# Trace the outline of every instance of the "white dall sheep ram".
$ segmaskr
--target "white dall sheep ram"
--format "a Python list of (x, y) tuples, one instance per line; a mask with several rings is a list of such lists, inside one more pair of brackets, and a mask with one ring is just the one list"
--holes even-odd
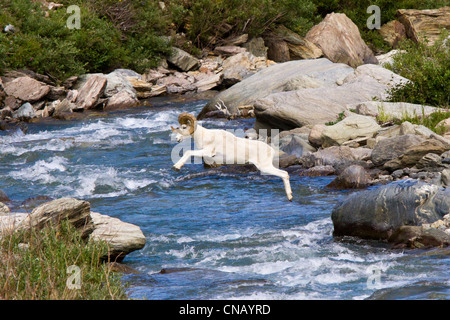
[(198, 124), (196, 118), (192, 114), (186, 113), (181, 113), (178, 119), (180, 126), (179, 128), (170, 128), (177, 134), (175, 139), (179, 142), (188, 137), (193, 137), (197, 150), (187, 150), (180, 159), (173, 167), (174, 170), (179, 170), (191, 156), (203, 157), (207, 163), (230, 164), (241, 164), (252, 163), (262, 173), (277, 176), (283, 180), (286, 194), (288, 199), (292, 201), (292, 191), (290, 185), (289, 176), (287, 172), (276, 168), (273, 164), (273, 160), (276, 153), (272, 147), (263, 141), (245, 139), (237, 137), (230, 132), (218, 129), (207, 129)]

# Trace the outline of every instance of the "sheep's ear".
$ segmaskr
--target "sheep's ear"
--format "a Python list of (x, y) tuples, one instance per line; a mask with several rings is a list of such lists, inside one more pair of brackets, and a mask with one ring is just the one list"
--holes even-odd
[(171, 128), (171, 129), (173, 132), (177, 132), (178, 130), (179, 129), (175, 129), (172, 125)]
[(192, 126), (192, 121), (191, 120), (187, 120), (187, 124), (188, 126)]

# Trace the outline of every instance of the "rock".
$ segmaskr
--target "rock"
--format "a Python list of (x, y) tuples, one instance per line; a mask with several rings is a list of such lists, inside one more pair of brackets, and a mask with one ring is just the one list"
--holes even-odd
[(15, 79), (9, 82), (4, 85), (4, 90), (7, 95), (12, 96), (25, 102), (35, 102), (40, 100), (47, 95), (50, 91), (50, 87), (32, 78), (27, 76), (23, 76)]
[(329, 165), (337, 169), (348, 166), (352, 164), (357, 160), (352, 151), (350, 147), (344, 146), (335, 146), (319, 150), (316, 152), (310, 154), (304, 155), (299, 159), (304, 168), (311, 168), (317, 166), (325, 166)]
[(256, 57), (248, 52), (244, 52), (231, 56), (224, 60), (223, 65), (223, 75), (222, 84), (228, 87), (233, 85), (254, 74), (260, 70), (269, 66), (270, 62), (265, 59), (260, 57)]
[(249, 41), (243, 44), (243, 47), (247, 49), (247, 51), (257, 57), (262, 57), (267, 59), (267, 53), (268, 49), (265, 45), (264, 39), (260, 37), (256, 37), (254, 38), (253, 38)]
[(7, 202), (11, 201), (9, 197), (7, 196), (5, 192), (0, 189), (0, 202)]
[(133, 85), (129, 80), (130, 78), (139, 81), (142, 77), (138, 74), (131, 70), (123, 69), (117, 69), (112, 72), (106, 75), (100, 74), (99, 76), (106, 78), (107, 84), (104, 93), (105, 97), (111, 97), (118, 93), (122, 91), (127, 91), (131, 97), (137, 98), (137, 94), (136, 90)]
[(18, 227), (21, 223), (28, 215), (27, 213), (13, 213), (15, 214), (1, 215), (0, 216), (0, 236), (3, 234), (8, 234), (17, 230)]
[(397, 12), (398, 19), (405, 27), (407, 36), (415, 42), (423, 42), (432, 45), (437, 39), (438, 41), (442, 29), (450, 30), (450, 7), (446, 6), (438, 9), (421, 10), (409, 9), (399, 9)]
[(450, 169), (446, 168), (441, 173), (441, 183), (446, 187), (450, 186)]
[(223, 74), (221, 73), (217, 73), (210, 72), (206, 73), (201, 73), (200, 75), (196, 76), (195, 77), (196, 81), (194, 84), (197, 89), (197, 92), (203, 92), (214, 88), (218, 86), (222, 81)]
[(30, 103), (26, 102), (28, 103), (23, 104), (18, 110), (13, 113), (13, 118), (18, 119), (22, 121), (28, 121), (36, 117), (36, 113), (33, 107)]
[[(153, 84), (150, 82), (145, 81), (134, 77), (127, 77), (126, 79), (130, 82), (133, 87), (134, 91), (135, 89), (136, 94), (131, 93), (128, 91), (126, 95), (137, 102), (137, 98), (141, 99), (145, 99), (153, 96), (152, 87), (153, 89)], [(121, 96), (125, 98), (125, 95)], [(118, 93), (122, 92), (123, 91), (119, 91)]]
[(280, 146), (280, 150), (290, 155), (295, 155), (296, 157), (300, 157), (306, 154), (311, 153), (317, 150), (313, 147), (306, 141), (296, 134), (291, 134), (286, 136), (285, 136), (279, 140)]
[(298, 165), (299, 164), (299, 160), (297, 156), (294, 154), (291, 155), (285, 154), (281, 155), (280, 155), (278, 159), (278, 166), (275, 160), (274, 165), (276, 166), (274, 167), (285, 168)]
[(265, 38), (265, 42), (268, 48), (267, 55), (269, 59), (279, 63), (290, 61), (290, 55), (288, 43), (276, 37), (277, 38), (268, 37), (270, 38)]
[(75, 104), (70, 102), (66, 99), (62, 100), (64, 101), (60, 101), (58, 100), (53, 102), (50, 108), (50, 109), (54, 109), (53, 113), (51, 114), (55, 117), (62, 115), (60, 114), (68, 113), (72, 113), (75, 108), (76, 110), (77, 106)]
[(145, 245), (146, 238), (138, 226), (128, 223), (123, 222), (119, 219), (93, 212), (89, 213), (93, 221), (94, 229), (90, 236), (92, 240), (102, 240), (107, 242), (109, 249), (109, 257), (102, 257), (106, 260), (107, 259), (120, 262), (126, 254), (130, 253), (136, 250), (142, 249)]
[(393, 20), (383, 25), (378, 31), (381, 35), (382, 36), (384, 41), (389, 44), (390, 47), (395, 48), (396, 48), (401, 41), (407, 38), (406, 30), (403, 24), (397, 20)]
[[(376, 96), (380, 101), (388, 98), (388, 91), (392, 86), (405, 84), (408, 80), (393, 73), (377, 65), (366, 64), (359, 67), (341, 80), (334, 78), (334, 84), (329, 84), (316, 88), (310, 88), (287, 92), (275, 93), (254, 101), (254, 105), (256, 118), (255, 129), (266, 128), (266, 129), (275, 128), (286, 130), (307, 125), (322, 124), (335, 121), (338, 114), (347, 111), (347, 107), (369, 100)], [(318, 64), (322, 59), (302, 61), (308, 61), (312, 64)], [(336, 66), (342, 66), (342, 64), (332, 64)], [(334, 75), (330, 74), (331, 81)]]
[(248, 51), (244, 48), (240, 47), (230, 45), (232, 46), (219, 46), (215, 47), (214, 52), (215, 54), (225, 56), (231, 56), (242, 53)]
[(136, 106), (139, 105), (139, 102), (137, 98), (136, 98), (127, 91), (123, 90), (115, 94), (111, 97), (109, 99), (105, 107), (105, 110), (113, 110), (131, 108)]
[(450, 132), (450, 117), (439, 122), (435, 127), (437, 129), (442, 129), (444, 135)]
[(273, 36), (286, 43), (289, 50), (289, 60), (306, 59), (315, 59), (323, 56), (322, 50), (315, 45), (315, 44), (308, 40), (299, 36), (298, 34), (294, 32), (282, 25), (279, 25), (275, 30)]
[(107, 79), (101, 76), (93, 75), (87, 81), (80, 89), (76, 100), (76, 104), (78, 108), (85, 109), (91, 109), (96, 107), (98, 103), (100, 98), (104, 92), (107, 84)]
[(331, 13), (326, 16), (322, 22), (315, 26), (306, 34), (305, 39), (313, 43), (322, 50), (325, 57), (334, 62), (339, 63), (344, 63), (356, 68), (361, 65), (367, 63), (377, 63), (375, 56), (362, 39), (357, 26), (343, 13)]
[(172, 55), (166, 60), (172, 64), (183, 71), (187, 72), (188, 71), (196, 69), (200, 66), (200, 64), (199, 60), (183, 50), (175, 47), (173, 47), (172, 50)]
[(300, 176), (314, 177), (325, 176), (333, 175), (337, 172), (336, 171), (333, 167), (329, 165), (323, 166), (319, 165), (321, 166), (315, 166), (311, 168), (304, 170), (300, 172)]
[(422, 137), (411, 134), (399, 136), (383, 139), (378, 142), (375, 146), (371, 155), (371, 159), (374, 165), (378, 166), (383, 164), (402, 155), (409, 148), (413, 146), (421, 143), (426, 140)]
[(450, 211), (450, 189), (442, 189), (438, 186), (411, 179), (407, 179), (387, 184), (376, 189), (353, 193), (342, 202), (335, 207), (332, 213), (332, 219), (334, 226), (333, 236), (355, 236), (367, 239), (388, 239), (399, 228), (406, 225), (413, 226), (419, 226), (425, 223), (432, 223), (440, 219)]
[(335, 145), (341, 145), (345, 142), (352, 140), (358, 139), (365, 138), (365, 139), (373, 137), (376, 132), (381, 128), (373, 118), (364, 116), (356, 115), (352, 115), (347, 117), (341, 121), (331, 126), (324, 128), (322, 132), (322, 146), (327, 147)]
[(9, 214), (11, 213), (9, 207), (4, 204), (5, 203), (0, 202), (0, 216), (10, 215)]
[(444, 231), (432, 228), (425, 228), (421, 226), (402, 226), (393, 232), (393, 233), (388, 239), (389, 242), (393, 244), (395, 248), (408, 248), (412, 249), (416, 248), (445, 247), (450, 246), (450, 235)]
[(433, 153), (429, 153), (424, 156), (417, 162), (416, 167), (420, 169), (423, 168), (433, 168), (440, 167), (442, 164), (441, 157), (438, 155)]
[(440, 108), (435, 107), (409, 103), (403, 102), (390, 102), (368, 101), (364, 101), (366, 102), (359, 103), (355, 106), (349, 106), (350, 109), (354, 109), (357, 114), (375, 117), (379, 116), (387, 121), (397, 119), (401, 119), (405, 117), (409, 117), (420, 116), (424, 115), (427, 116), (434, 112), (438, 112)]
[(317, 124), (312, 127), (312, 128), (309, 135), (308, 140), (313, 146), (318, 146), (316, 147), (322, 146), (323, 141), (322, 136), (322, 132), (324, 131), (327, 126), (323, 124)]
[(4, 107), (4, 108), (0, 110), (0, 120), (6, 119), (8, 117), (13, 117), (13, 110), (9, 107)]
[(248, 40), (248, 34), (244, 34), (228, 38), (224, 40), (224, 43), (228, 46), (238, 46), (243, 44), (247, 42)]
[[(245, 105), (252, 105), (257, 99), (265, 97), (273, 93), (282, 92), (288, 82), (294, 79), (303, 79), (306, 77), (310, 79), (314, 79), (315, 86), (336, 85), (336, 81), (341, 81), (348, 75), (355, 70), (343, 64), (335, 64), (326, 59), (318, 59), (316, 60), (302, 60), (290, 61), (285, 63), (275, 64), (261, 70), (257, 73), (249, 77), (220, 93), (205, 106), (198, 116), (200, 120), (207, 112), (216, 110), (215, 105), (220, 101), (224, 102), (231, 114), (236, 114), (238, 106)], [(291, 129), (300, 126), (294, 126), (287, 129)]]
[(433, 139), (428, 139), (420, 143), (412, 146), (406, 149), (403, 154), (396, 158), (389, 161), (384, 164), (384, 168), (390, 171), (393, 171), (401, 168), (413, 166), (421, 160), (427, 153), (432, 153), (440, 155), (449, 149), (441, 142), (437, 140)]
[(359, 165), (351, 165), (343, 170), (336, 179), (331, 182), (331, 183), (327, 185), (328, 188), (341, 189), (356, 189), (368, 187), (370, 183), (370, 179), (368, 174), (364, 168)]
[(35, 230), (40, 230), (47, 226), (58, 226), (61, 221), (67, 220), (78, 230), (79, 230), (83, 239), (88, 237), (92, 232), (94, 228), (90, 214), (90, 206), (89, 202), (70, 198), (63, 198), (55, 200), (43, 204), (34, 209), (20, 224), (18, 228), (26, 231)]
[(388, 65), (392, 65), (394, 61), (394, 56), (397, 54), (403, 53), (407, 51), (404, 50), (400, 50), (394, 49), (396, 50), (392, 50), (384, 54), (378, 55), (376, 57), (378, 61), (378, 64), (384, 67), (385, 67)]
[(64, 89), (65, 88), (67, 90), (72, 89), (72, 88), (78, 80), (78, 76), (72, 76), (68, 78), (63, 82)]

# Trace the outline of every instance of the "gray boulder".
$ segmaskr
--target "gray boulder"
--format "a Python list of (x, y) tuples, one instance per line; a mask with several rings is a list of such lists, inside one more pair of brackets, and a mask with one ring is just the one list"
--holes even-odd
[(367, 239), (388, 239), (400, 226), (419, 226), (425, 223), (432, 223), (440, 219), (450, 211), (450, 189), (442, 189), (438, 186), (415, 180), (408, 179), (390, 183), (375, 189), (354, 193), (333, 209), (332, 216), (335, 236), (355, 236)]
[(337, 64), (333, 63), (327, 59), (321, 59), (299, 60), (276, 64), (262, 70), (227, 89), (219, 94), (206, 105), (197, 117), (200, 119), (209, 112), (216, 110), (215, 106), (219, 101), (223, 101), (231, 113), (237, 113), (239, 106), (252, 104), (258, 99), (263, 98), (271, 94), (284, 91), (287, 84), (291, 81), (297, 80), (297, 88), (303, 83), (303, 88), (315, 88), (321, 86), (333, 86), (355, 70), (344, 64)]
[(283, 92), (271, 94), (254, 102), (255, 113), (256, 117), (255, 129), (266, 128), (277, 128), (286, 130), (307, 125), (324, 124), (328, 122), (335, 121), (338, 114), (347, 110), (347, 105), (354, 105), (361, 102), (369, 100), (375, 97), (380, 100), (385, 100), (388, 96), (388, 90), (395, 85), (400, 85), (407, 82), (408, 80), (395, 74), (388, 70), (376, 65), (365, 64), (360, 66), (341, 81), (334, 82), (334, 84), (313, 88), (300, 89), (295, 91)]
[(426, 140), (422, 137), (417, 135), (409, 134), (397, 136), (380, 140), (375, 146), (373, 150), (371, 155), (371, 159), (374, 165), (381, 165), (388, 161), (398, 157), (403, 154), (406, 150), (412, 146), (419, 144)]

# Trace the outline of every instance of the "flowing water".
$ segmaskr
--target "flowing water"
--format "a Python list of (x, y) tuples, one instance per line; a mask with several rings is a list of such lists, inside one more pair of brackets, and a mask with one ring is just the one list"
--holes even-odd
[[(200, 174), (206, 171), (200, 163), (187, 165), (179, 172), (172, 171), (171, 152), (176, 143), (170, 137), (170, 125), (176, 125), (178, 115), (182, 110), (198, 114), (205, 101), (166, 103), (125, 113), (120, 112), (89, 120), (31, 124), (26, 135), (19, 131), (0, 134), (0, 187), (13, 201), (16, 211), (31, 210), (20, 204), (30, 197), (45, 196), (53, 198), (72, 197), (88, 200), (93, 210), (138, 225), (148, 239), (143, 249), (129, 254), (122, 262), (140, 271), (138, 275), (126, 275), (130, 297), (136, 299), (363, 299), (369, 297), (395, 299), (450, 299), (448, 268), (450, 264), (448, 251), (403, 251), (390, 249), (386, 244), (350, 239), (336, 239), (332, 237), (333, 225), (330, 217), (333, 207), (347, 196), (349, 192), (337, 192), (324, 188), (334, 177), (307, 178), (291, 173), (291, 182), (294, 198), (293, 202), (287, 201), (281, 179), (262, 175), (257, 172)], [(253, 120), (226, 121), (202, 121), (205, 127), (228, 128), (250, 128)]]

